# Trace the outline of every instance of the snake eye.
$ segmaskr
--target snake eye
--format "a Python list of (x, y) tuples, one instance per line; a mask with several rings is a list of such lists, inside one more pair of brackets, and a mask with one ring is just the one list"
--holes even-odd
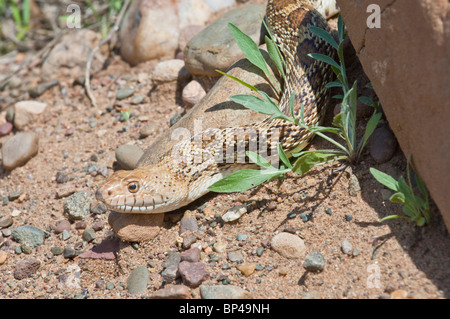
[(139, 189), (139, 183), (134, 181), (132, 182), (130, 182), (127, 187), (129, 192), (132, 193), (136, 193)]

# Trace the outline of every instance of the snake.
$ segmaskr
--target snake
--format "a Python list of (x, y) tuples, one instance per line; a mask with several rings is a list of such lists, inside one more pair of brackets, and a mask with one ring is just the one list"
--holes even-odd
[[(247, 155), (239, 157), (240, 152), (228, 152), (239, 150), (249, 150), (255, 143), (266, 144), (268, 150), (265, 155), (272, 154), (274, 145), (279, 143), (286, 154), (290, 154), (307, 146), (313, 136), (311, 132), (289, 121), (268, 116), (264, 121), (250, 123), (246, 126), (221, 129), (206, 129), (190, 138), (176, 143), (158, 162), (129, 170), (120, 170), (113, 173), (96, 191), (97, 200), (104, 203), (108, 209), (121, 213), (146, 214), (159, 214), (173, 211), (189, 204), (209, 192), (209, 187), (218, 181), (244, 168), (254, 167), (255, 163), (249, 160)], [(279, 103), (279, 109), (287, 115), (299, 116), (301, 111), (306, 125), (316, 125), (322, 122), (327, 108), (331, 101), (330, 89), (325, 85), (333, 80), (334, 74), (329, 65), (307, 55), (310, 53), (318, 53), (335, 58), (335, 51), (331, 45), (311, 31), (309, 27), (314, 26), (331, 32), (326, 19), (316, 8), (318, 0), (269, 0), (266, 7), (266, 21), (270, 32), (285, 60), (285, 78)], [(289, 103), (295, 94), (293, 111)], [(245, 135), (249, 129), (253, 134)]]

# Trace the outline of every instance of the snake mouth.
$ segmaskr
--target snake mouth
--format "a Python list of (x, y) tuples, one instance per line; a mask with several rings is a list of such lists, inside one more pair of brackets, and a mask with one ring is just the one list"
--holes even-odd
[(114, 196), (105, 196), (106, 194), (100, 188), (96, 193), (96, 198), (107, 206), (108, 209), (118, 212), (125, 213), (154, 213), (162, 211), (167, 204), (167, 202), (162, 195), (157, 194), (153, 196), (149, 197), (140, 197), (135, 195), (121, 196), (120, 195)]

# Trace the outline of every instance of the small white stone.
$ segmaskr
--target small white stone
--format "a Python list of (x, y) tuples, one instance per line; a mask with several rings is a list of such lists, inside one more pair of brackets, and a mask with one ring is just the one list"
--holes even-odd
[(240, 218), (243, 214), (247, 213), (247, 209), (246, 206), (240, 205), (241, 206), (236, 206), (227, 210), (227, 211), (222, 217), (222, 219), (226, 222), (231, 222), (236, 220)]

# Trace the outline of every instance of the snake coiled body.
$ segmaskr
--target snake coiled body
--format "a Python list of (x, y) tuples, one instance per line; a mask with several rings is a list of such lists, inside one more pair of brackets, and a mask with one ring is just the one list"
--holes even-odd
[[(208, 129), (190, 139), (179, 142), (156, 164), (140, 167), (131, 171), (116, 171), (99, 189), (96, 194), (97, 199), (105, 203), (108, 208), (118, 212), (147, 214), (168, 212), (187, 205), (208, 192), (208, 187), (217, 181), (235, 172), (252, 164), (245, 155), (245, 150), (255, 151), (254, 146), (265, 144), (269, 149), (265, 155), (273, 154), (278, 140), (284, 151), (288, 154), (305, 146), (312, 137), (310, 133), (287, 121), (269, 117), (265, 120), (242, 127), (225, 129)], [(295, 92), (294, 114), (299, 117), (300, 105), (304, 104), (304, 119), (307, 125), (313, 125), (321, 121), (330, 100), (330, 91), (324, 86), (332, 80), (333, 73), (329, 65), (310, 58), (307, 53), (319, 53), (333, 57), (334, 49), (310, 31), (311, 25), (330, 31), (325, 18), (311, 6), (318, 0), (269, 0), (266, 12), (266, 20), (273, 36), (286, 60), (286, 78), (279, 106), (285, 114), (290, 115), (289, 101), (293, 92)]]

